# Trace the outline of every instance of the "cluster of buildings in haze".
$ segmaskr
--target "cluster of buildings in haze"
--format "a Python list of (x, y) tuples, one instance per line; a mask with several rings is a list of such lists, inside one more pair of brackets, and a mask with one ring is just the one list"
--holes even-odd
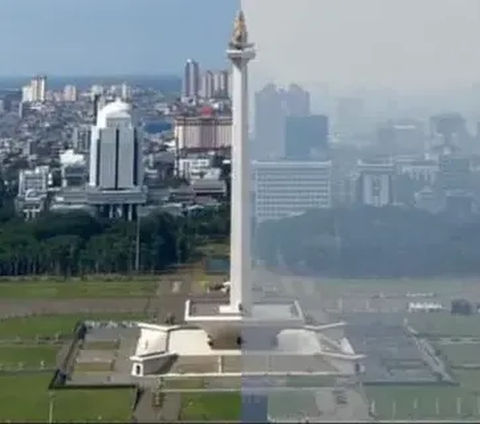
[[(180, 91), (166, 94), (153, 88), (132, 86), (127, 82), (109, 85), (95, 84), (87, 88), (78, 87), (72, 82), (59, 89), (50, 89), (46, 75), (36, 76), (20, 90), (4, 90), (0, 95), (0, 158), (3, 163), (4, 179), (18, 186), (18, 208), (28, 220), (48, 209), (56, 211), (83, 210), (96, 211), (110, 217), (134, 219), (140, 211), (163, 208), (179, 213), (192, 206), (216, 205), (227, 197), (232, 136), (231, 70), (201, 71), (199, 63), (189, 59), (185, 65)], [(339, 98), (334, 116), (312, 112), (311, 94), (297, 84), (281, 87), (271, 83), (255, 93), (253, 123), (250, 136), (253, 167), (253, 214), (258, 222), (302, 213), (312, 208), (364, 205), (378, 207), (391, 205), (420, 208), (435, 212), (447, 210), (463, 218), (478, 211), (480, 179), (480, 123), (475, 134), (468, 128), (467, 121), (460, 113), (432, 113), (429, 120), (413, 115), (373, 122), (365, 120), (364, 101), (360, 97)]]

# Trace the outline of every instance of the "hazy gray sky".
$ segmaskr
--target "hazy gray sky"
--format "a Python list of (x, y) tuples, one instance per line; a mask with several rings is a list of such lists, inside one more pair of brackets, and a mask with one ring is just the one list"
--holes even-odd
[(252, 64), (252, 82), (256, 86), (267, 79), (273, 79), (281, 83), (287, 83), (292, 80), (310, 86), (325, 82), (344, 88), (363, 85), (370, 86), (391, 86), (401, 89), (437, 89), (468, 85), (480, 78), (480, 0), (242, 0), (251, 36), (258, 46), (258, 60)]

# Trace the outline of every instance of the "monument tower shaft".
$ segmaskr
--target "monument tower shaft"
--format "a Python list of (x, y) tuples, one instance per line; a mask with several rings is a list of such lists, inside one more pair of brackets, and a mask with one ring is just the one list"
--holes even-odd
[(231, 197), (231, 229), (230, 300), (230, 308), (235, 312), (250, 313), (252, 304), (251, 247), (251, 161), (249, 149), (248, 106), (248, 64), (256, 55), (253, 44), (248, 43), (248, 35), (245, 20), (243, 13), (239, 12), (235, 24), (233, 35), (227, 53), (232, 65), (232, 112), (233, 116), (232, 137)]

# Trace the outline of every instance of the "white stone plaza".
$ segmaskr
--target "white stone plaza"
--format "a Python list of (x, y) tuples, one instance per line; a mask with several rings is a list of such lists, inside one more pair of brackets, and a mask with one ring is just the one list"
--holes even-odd
[(229, 301), (225, 302), (217, 298), (197, 298), (186, 301), (183, 325), (169, 326), (140, 323), (140, 334), (134, 355), (130, 357), (132, 364), (132, 375), (138, 377), (165, 375), (173, 377), (217, 376), (238, 377), (261, 375), (274, 376), (317, 376), (332, 375), (351, 376), (360, 370), (361, 355), (356, 355), (340, 329), (344, 326), (344, 322), (313, 326), (306, 325), (303, 312), (298, 300), (266, 300), (259, 303), (253, 300), (253, 276), (251, 250), (251, 176), (248, 134), (248, 63), (256, 57), (255, 45), (249, 42), (244, 14), (239, 11), (227, 52), (232, 65), (232, 100), (233, 118), (231, 194), (231, 217), (230, 288)]

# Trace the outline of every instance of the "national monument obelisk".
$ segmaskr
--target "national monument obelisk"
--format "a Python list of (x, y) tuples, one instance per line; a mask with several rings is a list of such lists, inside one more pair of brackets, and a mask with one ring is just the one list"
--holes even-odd
[(232, 139), (231, 196), (231, 222), (230, 283), (230, 305), (222, 307), (222, 311), (247, 315), (251, 314), (252, 296), (251, 253), (251, 173), (248, 132), (248, 101), (248, 63), (257, 56), (253, 43), (249, 43), (246, 23), (244, 14), (241, 10), (236, 18), (232, 37), (227, 54), (232, 64)]
[(255, 46), (249, 40), (244, 12), (240, 11), (236, 16), (232, 36), (227, 49), (227, 55), (232, 65), (232, 131), (231, 164), (231, 219), (230, 242), (230, 293), (228, 303), (217, 299), (192, 299), (187, 301), (185, 312), (185, 321), (203, 328), (208, 335), (210, 345), (218, 349), (225, 348), (252, 346), (261, 346), (267, 349), (274, 341), (276, 334), (283, 329), (301, 327), (304, 323), (303, 314), (297, 301), (269, 301), (253, 302), (253, 283), (251, 245), (251, 160), (249, 150), (249, 110), (248, 63), (256, 57)]

